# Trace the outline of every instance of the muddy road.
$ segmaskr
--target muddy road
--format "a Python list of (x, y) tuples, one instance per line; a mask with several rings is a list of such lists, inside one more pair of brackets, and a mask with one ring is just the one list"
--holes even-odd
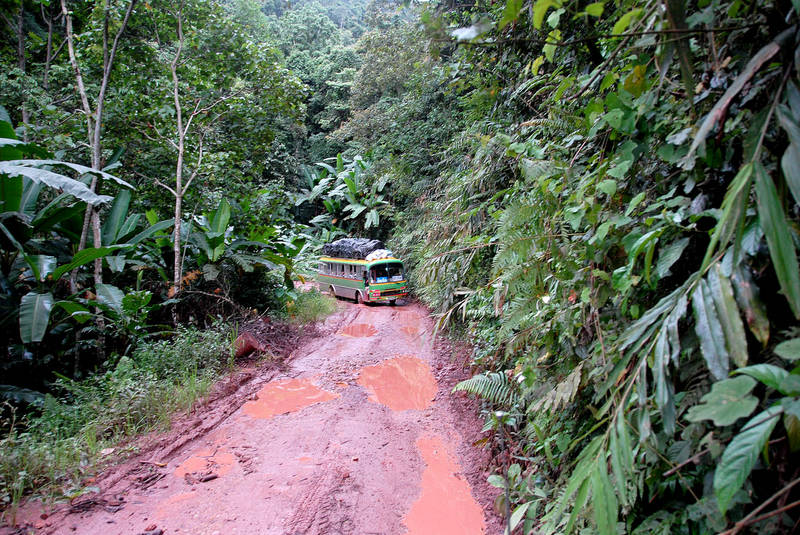
[(322, 325), (324, 334), (302, 345), (279, 371), (251, 373), (230, 392), (193, 415), (191, 431), (162, 438), (159, 445), (110, 470), (96, 482), (102, 491), (43, 519), (35, 515), (30, 521), (37, 533), (132, 535), (139, 533), (213, 535), (242, 534), (309, 535), (370, 534), (448, 535), (495, 534), (503, 531), (491, 505), (497, 493), (485, 483), (487, 458), (471, 444), (479, 438), (480, 425), (473, 402), (449, 392), (455, 382), (468, 376), (461, 366), (465, 357), (432, 343), (432, 322), (425, 308), (413, 304), (393, 307), (340, 303), (339, 310)]

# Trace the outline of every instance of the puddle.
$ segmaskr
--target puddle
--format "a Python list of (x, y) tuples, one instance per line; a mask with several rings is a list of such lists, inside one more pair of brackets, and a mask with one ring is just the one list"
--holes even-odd
[(245, 414), (257, 418), (270, 418), (276, 415), (293, 412), (317, 403), (331, 400), (339, 397), (339, 395), (319, 388), (312, 383), (310, 378), (270, 382), (258, 392), (258, 399), (245, 403), (242, 409)]
[(402, 356), (384, 361), (376, 365), (363, 368), (357, 382), (367, 390), (371, 401), (383, 404), (396, 411), (415, 409), (419, 410), (427, 408), (436, 393), (437, 383), (428, 365), (420, 359), (412, 356)]
[(417, 335), (419, 331), (417, 327), (411, 326), (405, 326), (400, 328), (401, 332), (411, 336), (415, 336)]
[(373, 336), (378, 333), (374, 326), (367, 324), (351, 324), (346, 327), (339, 332), (340, 336), (341, 335), (353, 337), (368, 337)]
[(461, 470), (458, 464), (448, 452), (442, 439), (437, 436), (423, 436), (418, 439), (416, 444), (426, 465), (422, 476), (420, 497), (412, 506), (403, 521), (408, 529), (406, 535), (419, 535), (431, 533), (431, 527), (436, 526), (436, 535), (476, 535), (486, 533), (482, 509), (472, 497), (469, 484), (462, 476), (458, 475)]
[(183, 478), (188, 473), (212, 471), (221, 477), (230, 472), (233, 466), (236, 461), (234, 455), (229, 452), (222, 450), (215, 452), (208, 450), (200, 450), (195, 452), (186, 460), (174, 470), (174, 475), (179, 478)]

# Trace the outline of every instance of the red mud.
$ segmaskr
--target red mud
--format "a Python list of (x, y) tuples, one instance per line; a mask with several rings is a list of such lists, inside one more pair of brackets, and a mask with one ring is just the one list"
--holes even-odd
[(347, 326), (338, 333), (345, 336), (360, 338), (361, 337), (370, 337), (376, 335), (378, 331), (371, 325), (367, 324), (353, 324)]
[(313, 385), (310, 378), (270, 382), (257, 393), (257, 399), (245, 403), (242, 409), (243, 413), (256, 418), (270, 418), (276, 415), (293, 412), (314, 404), (331, 400), (340, 397), (336, 394), (321, 389)]
[(485, 524), (482, 510), (472, 497), (470, 486), (460, 473), (461, 468), (448, 451), (447, 446), (439, 436), (422, 436), (416, 442), (426, 466), (421, 482), (422, 492), (403, 521), (408, 528), (408, 535), (459, 535), (485, 532)]
[[(311, 339), (294, 351), (279, 372), (262, 367), (224, 383), (217, 398), (190, 414), (177, 418), (170, 433), (140, 440), (142, 454), (110, 468), (91, 485), (101, 488), (73, 502), (43, 509), (42, 504), (27, 504), (18, 515), (24, 533), (75, 535), (133, 535), (155, 526), (166, 535), (423, 535), (491, 535), (502, 532), (502, 523), (492, 509), (498, 491), (486, 483), (489, 455), (470, 445), (482, 437), (475, 402), (450, 393), (454, 384), (469, 374), (455, 363), (466, 358), (442, 342), (436, 351), (431, 336), (433, 323), (425, 309), (417, 305), (369, 307), (340, 302), (339, 311), (320, 328), (328, 335)], [(0, 535), (18, 532), (0, 528)], [(398, 325), (410, 328), (400, 333)]]
[(413, 409), (422, 410), (429, 406), (437, 390), (437, 384), (428, 364), (418, 358), (410, 356), (403, 356), (387, 360), (376, 365), (363, 368), (357, 382), (368, 390), (371, 401), (383, 404), (393, 410), (398, 411)]

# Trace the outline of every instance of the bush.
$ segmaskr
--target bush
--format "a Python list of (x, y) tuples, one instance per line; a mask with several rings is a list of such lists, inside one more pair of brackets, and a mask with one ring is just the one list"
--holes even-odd
[(186, 409), (206, 394), (214, 379), (233, 364), (233, 343), (236, 334), (220, 323), (212, 329), (201, 331), (194, 328), (180, 328), (173, 338), (143, 343), (130, 357), (122, 357), (113, 369), (80, 381), (60, 377), (55, 384), (59, 397), (47, 395), (40, 414), (16, 422), (13, 413), (1, 426), (7, 431), (0, 443), (0, 501), (13, 509), (23, 495), (32, 492), (47, 496), (73, 496), (82, 492), (82, 480), (95, 468), (100, 450), (125, 439), (158, 427), (168, 427), (172, 413)]
[(332, 297), (322, 293), (316, 289), (298, 293), (297, 298), (293, 301), (288, 301), (286, 306), (287, 314), (292, 321), (302, 324), (310, 323), (321, 320), (333, 313), (336, 309), (336, 300)]

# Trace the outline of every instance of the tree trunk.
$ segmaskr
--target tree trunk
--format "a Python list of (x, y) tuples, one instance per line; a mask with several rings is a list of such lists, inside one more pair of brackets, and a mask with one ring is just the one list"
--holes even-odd
[[(21, 1), (18, 15), (17, 28), (17, 43), (18, 67), (24, 75), (26, 72), (26, 61), (25, 38), (24, 11), (24, 3)], [(30, 120), (30, 114), (26, 107), (26, 101), (24, 93), (22, 99), (21, 109), (23, 128), (23, 141), (28, 143), (28, 130), (27, 126)]]

